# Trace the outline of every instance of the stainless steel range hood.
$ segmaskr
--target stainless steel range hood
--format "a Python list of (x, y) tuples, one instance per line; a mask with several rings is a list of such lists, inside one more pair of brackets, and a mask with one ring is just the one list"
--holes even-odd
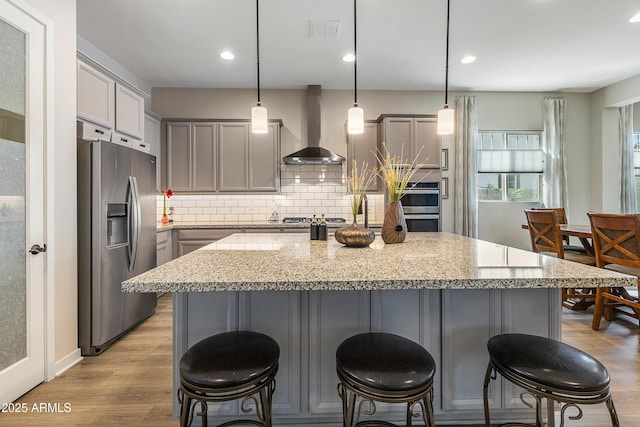
[(283, 158), (284, 163), (288, 165), (298, 165), (302, 164), (309, 165), (328, 164), (326, 165), (337, 164), (342, 164), (346, 158), (320, 146), (321, 132), (321, 85), (309, 85), (307, 89), (308, 141), (308, 146), (300, 150), (288, 155)]

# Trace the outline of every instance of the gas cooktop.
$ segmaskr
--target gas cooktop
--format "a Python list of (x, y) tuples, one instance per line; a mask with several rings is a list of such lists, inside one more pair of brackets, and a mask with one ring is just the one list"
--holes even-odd
[[(281, 221), (284, 223), (309, 223), (311, 222), (311, 218), (305, 217), (286, 217)], [(344, 223), (347, 221), (343, 218), (335, 217), (327, 217), (325, 219), (327, 223)], [(320, 218), (316, 217), (319, 222)]]

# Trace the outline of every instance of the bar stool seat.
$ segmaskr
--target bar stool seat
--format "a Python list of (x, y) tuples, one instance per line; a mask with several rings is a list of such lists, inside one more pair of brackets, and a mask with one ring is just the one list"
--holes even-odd
[[(239, 420), (223, 424), (253, 424), (269, 427), (271, 423), (271, 398), (275, 388), (275, 376), (278, 370), (279, 346), (272, 338), (260, 333), (249, 331), (232, 331), (211, 336), (200, 341), (191, 347), (184, 353), (179, 362), (180, 378), (179, 400), (181, 405), (181, 426), (189, 426), (193, 419), (193, 406), (199, 401), (201, 409), (202, 425), (207, 426), (207, 402), (219, 402), (245, 398), (241, 405), (244, 411), (246, 402), (251, 401), (261, 405), (256, 410), (259, 420)], [(259, 399), (252, 397), (257, 394)]]
[(432, 406), (433, 392), (433, 384), (436, 368), (435, 361), (428, 351), (415, 342), (399, 336), (387, 333), (363, 333), (349, 338), (342, 342), (336, 352), (336, 368), (339, 380), (338, 391), (343, 403), (343, 426), (380, 425), (395, 425), (385, 421), (359, 421), (362, 404), (356, 404), (357, 398), (369, 402), (371, 408), (368, 415), (375, 413), (375, 401), (391, 403), (407, 403), (406, 425), (411, 426), (415, 405), (421, 405), (423, 419), (427, 426), (435, 426)]
[[(570, 345), (548, 338), (524, 334), (500, 334), (489, 339), (487, 346), (490, 358), (485, 378), (484, 389), (485, 423), (490, 426), (490, 416), (488, 408), (488, 385), (491, 379), (496, 377), (491, 373), (498, 373), (511, 382), (523, 388), (536, 399), (536, 425), (541, 425), (542, 420), (541, 405), (542, 398), (547, 398), (547, 422), (549, 426), (554, 426), (554, 401), (561, 403), (563, 408), (560, 413), (564, 414), (564, 408), (570, 406), (575, 407), (579, 404), (595, 404), (605, 402), (610, 414), (613, 426), (619, 425), (610, 391), (610, 378), (606, 367), (590, 355)], [(582, 418), (582, 412), (579, 408), (579, 415), (576, 419)]]

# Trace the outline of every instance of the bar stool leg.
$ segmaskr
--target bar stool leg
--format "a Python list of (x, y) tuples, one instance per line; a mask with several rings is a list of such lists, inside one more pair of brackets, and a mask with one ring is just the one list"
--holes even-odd
[(483, 400), (484, 406), (485, 426), (487, 427), (491, 427), (491, 426), (488, 397), (488, 388), (492, 375), (493, 368), (491, 362), (489, 362), (487, 368), (484, 381), (483, 390)]
[(182, 393), (182, 390), (178, 390), (178, 397), (180, 404), (180, 427), (188, 427), (190, 424), (191, 411), (192, 403), (192, 398)]
[(338, 393), (342, 401), (343, 427), (349, 427), (353, 426), (354, 419), (354, 415), (356, 400), (356, 394), (351, 392), (340, 382), (338, 385)]
[(270, 406), (268, 400), (267, 392), (265, 387), (260, 390), (259, 394), (260, 400), (260, 404), (261, 408), (256, 408), (257, 413), (259, 418), (261, 418), (264, 427), (271, 427), (271, 422)]
[(410, 402), (407, 403), (406, 416), (406, 427), (410, 427), (412, 426), (413, 408), (413, 404)]
[(543, 424), (542, 405), (542, 399), (537, 395), (533, 396), (536, 402), (535, 406), (536, 412), (536, 427), (543, 427), (544, 423)]
[(425, 426), (430, 427), (435, 427), (435, 420), (433, 410), (433, 403), (432, 405), (433, 395), (431, 391), (428, 396), (423, 399), (423, 417), (425, 424)]
[(547, 426), (550, 427), (555, 427), (555, 418), (554, 401), (551, 399), (547, 398)]
[(620, 427), (620, 425), (617, 414), (612, 397), (609, 397), (606, 401), (605, 403), (610, 414), (612, 422), (612, 427)]

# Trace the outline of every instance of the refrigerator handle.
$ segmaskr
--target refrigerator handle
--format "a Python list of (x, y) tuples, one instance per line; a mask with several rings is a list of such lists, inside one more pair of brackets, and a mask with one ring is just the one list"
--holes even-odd
[(131, 237), (128, 248), (129, 248), (129, 271), (134, 271), (138, 252), (140, 228), (140, 204), (138, 187), (136, 178), (133, 176), (129, 176), (130, 196), (130, 223)]

